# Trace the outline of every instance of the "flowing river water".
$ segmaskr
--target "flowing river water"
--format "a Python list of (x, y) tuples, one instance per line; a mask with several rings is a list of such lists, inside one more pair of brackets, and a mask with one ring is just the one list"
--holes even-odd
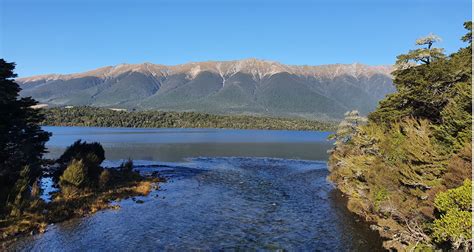
[(55, 158), (77, 139), (102, 142), (106, 152), (105, 166), (115, 166), (128, 157), (134, 159), (136, 168), (143, 173), (158, 172), (168, 180), (148, 196), (115, 202), (122, 207), (117, 210), (105, 210), (89, 217), (79, 218), (49, 226), (46, 233), (23, 238), (11, 246), (11, 250), (40, 251), (96, 251), (165, 250), (176, 251), (199, 250), (234, 250), (343, 251), (381, 251), (381, 242), (377, 234), (369, 229), (367, 224), (361, 222), (345, 208), (345, 199), (327, 180), (327, 151), (333, 145), (326, 140), (329, 132), (196, 129), (138, 129), (59, 127), (44, 127), (54, 135), (47, 145), (50, 152), (47, 157)]

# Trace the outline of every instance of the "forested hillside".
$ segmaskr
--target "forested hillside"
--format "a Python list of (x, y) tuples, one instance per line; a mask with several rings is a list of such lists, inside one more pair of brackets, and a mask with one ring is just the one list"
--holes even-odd
[(104, 108), (82, 107), (76, 107), (74, 108), (55, 108), (43, 110), (45, 115), (45, 119), (42, 123), (43, 125), (58, 126), (85, 126), (108, 127), (160, 128), (218, 128), (241, 129), (271, 129), (275, 130), (279, 129), (292, 130), (334, 130), (336, 125), (335, 122), (316, 121), (299, 119), (277, 118), (250, 116), (232, 116), (216, 115), (192, 112), (178, 112), (144, 111), (136, 112), (116, 111)]
[(420, 47), (397, 57), (397, 69), (392, 73), (397, 91), (381, 101), (376, 111), (370, 114), (367, 120), (361, 117), (355, 111), (348, 113), (334, 136), (336, 143), (330, 158), (330, 179), (348, 198), (348, 208), (373, 224), (372, 228), (377, 230), (385, 240), (384, 244), (385, 248), (401, 250), (416, 249), (470, 250), (472, 246), (471, 220), (472, 214), (471, 206), (472, 186), (471, 178), (472, 100), (471, 90), (472, 72), (472, 47), (471, 22), (466, 22), (465, 27), (469, 32), (461, 39), (469, 45), (450, 55), (445, 55), (442, 49), (433, 46), (440, 39), (433, 34), (415, 41)]

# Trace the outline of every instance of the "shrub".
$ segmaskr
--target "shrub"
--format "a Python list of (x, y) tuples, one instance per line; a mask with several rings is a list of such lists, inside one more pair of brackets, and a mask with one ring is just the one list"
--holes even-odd
[(26, 165), (20, 172), (20, 175), (13, 188), (11, 196), (13, 197), (13, 201), (8, 204), (10, 209), (10, 214), (14, 216), (18, 216), (22, 214), (23, 210), (28, 206), (31, 196), (30, 185), (31, 184), (30, 180), (30, 176), (31, 170), (30, 166)]
[(466, 179), (463, 184), (463, 185), (457, 188), (451, 189), (444, 192), (440, 192), (436, 197), (435, 202), (435, 206), (440, 212), (445, 213), (454, 208), (464, 211), (470, 211), (471, 207), (472, 189), (472, 185), (471, 180)]
[(80, 195), (80, 189), (74, 186), (70, 185), (61, 185), (61, 192), (63, 197), (67, 199), (75, 198)]
[(89, 177), (90, 181), (97, 181), (102, 170), (100, 165), (105, 159), (105, 153), (103, 148), (100, 143), (95, 142), (93, 143), (82, 142), (80, 139), (68, 147), (56, 162), (59, 163), (59, 168), (54, 172), (53, 177), (57, 180), (61, 174), (63, 174), (66, 167), (68, 165), (72, 162), (73, 159), (82, 160), (83, 164), (86, 168), (88, 177)]
[(342, 144), (348, 143), (357, 132), (359, 128), (358, 127), (362, 125), (366, 124), (366, 118), (360, 116), (358, 111), (356, 110), (352, 110), (354, 111), (349, 111), (344, 114), (345, 118), (340, 123), (337, 128), (337, 129), (336, 133), (330, 136), (330, 140), (331, 139), (335, 140), (335, 144), (336, 146)]
[(93, 154), (97, 157), (94, 161), (96, 165), (100, 165), (105, 159), (105, 152), (101, 144), (96, 142), (90, 143), (80, 141), (82, 140), (78, 140), (71, 145), (72, 146), (67, 147), (64, 153), (60, 157), (57, 161), (61, 164), (68, 164), (73, 159), (85, 159), (88, 155)]
[(103, 170), (101, 166), (100, 168), (100, 163), (102, 163), (102, 161), (98, 158), (96, 154), (92, 153), (89, 153), (82, 159), (87, 170), (87, 174), (88, 178), (91, 182), (94, 181), (98, 181), (100, 175)]
[(35, 199), (39, 198), (41, 194), (42, 188), (41, 190), (40, 179), (39, 177), (33, 184), (31, 188), (31, 197)]
[(440, 242), (440, 243), (449, 241), (454, 249), (458, 250), (461, 246), (466, 249), (470, 247), (471, 236), (471, 226), (472, 228), (471, 219), (472, 213), (467, 211), (463, 211), (456, 209), (454, 209), (449, 211), (439, 219), (435, 219), (433, 227), (433, 236), (436, 242)]
[(151, 182), (147, 181), (141, 181), (135, 188), (135, 192), (136, 192), (144, 196), (148, 195), (152, 189), (152, 185)]
[(432, 235), (435, 241), (441, 243), (446, 242), (450, 242), (452, 247), (456, 250), (462, 247), (467, 251), (472, 245), (472, 235), (471, 231), (472, 223), (471, 221), (472, 217), (471, 203), (472, 193), (472, 182), (469, 180), (465, 180), (464, 184), (457, 188), (448, 190), (448, 191), (439, 193), (435, 199), (435, 206), (440, 213), (440, 217), (434, 221), (432, 229), (433, 233)]
[(449, 161), (446, 172), (443, 176), (443, 182), (445, 186), (449, 189), (461, 186), (464, 180), (471, 178), (472, 170), (472, 159), (471, 154), (472, 150), (471, 143), (467, 142), (461, 151), (452, 157)]
[(77, 159), (73, 159), (70, 164), (69, 164), (60, 178), (60, 183), (64, 185), (72, 185), (79, 188), (79, 187), (83, 187), (86, 185), (87, 181), (87, 169), (82, 159), (78, 160)]
[(109, 170), (105, 169), (102, 169), (104, 170), (100, 173), (99, 180), (99, 187), (102, 188), (102, 189), (107, 187), (109, 183), (111, 178), (111, 174)]

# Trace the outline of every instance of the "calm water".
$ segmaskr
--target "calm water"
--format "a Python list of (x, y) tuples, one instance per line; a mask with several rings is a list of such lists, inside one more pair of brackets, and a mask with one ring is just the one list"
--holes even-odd
[(327, 182), (326, 152), (332, 145), (326, 141), (327, 132), (268, 131), (197, 129), (127, 129), (60, 127), (44, 127), (54, 135), (48, 144), (51, 157), (57, 157), (67, 145), (78, 139), (101, 142), (106, 150), (105, 166), (115, 166), (122, 160), (129, 157), (135, 160), (136, 168), (145, 173), (158, 171), (169, 180), (159, 190), (146, 197), (139, 197), (145, 202), (141, 205), (130, 199), (119, 202), (121, 209), (102, 211), (90, 217), (77, 219), (50, 226), (45, 234), (25, 238), (13, 245), (12, 250), (59, 251), (95, 250), (100, 251), (161, 250), (181, 251), (186, 250), (272, 250), (284, 249), (293, 251), (376, 251), (381, 249), (379, 238), (346, 210), (344, 198)]
[(59, 157), (66, 147), (78, 139), (100, 142), (104, 146), (106, 153), (106, 159), (115, 160), (125, 159), (129, 157), (136, 160), (162, 161), (169, 162), (182, 161), (191, 157), (230, 157), (234, 156), (253, 157), (273, 157), (295, 159), (320, 160), (327, 160), (326, 150), (332, 145), (326, 139), (329, 133), (323, 132), (281, 131), (249, 130), (203, 129), (145, 129), (78, 127), (43, 127), (48, 131), (53, 132), (53, 136), (47, 145), (50, 151), (49, 157)]

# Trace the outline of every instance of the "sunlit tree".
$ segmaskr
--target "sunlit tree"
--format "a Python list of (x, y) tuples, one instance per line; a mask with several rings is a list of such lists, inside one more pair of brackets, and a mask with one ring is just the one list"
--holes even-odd
[(433, 61), (437, 59), (443, 58), (445, 57), (443, 48), (432, 47), (435, 43), (441, 41), (440, 37), (434, 34), (430, 34), (420, 38), (416, 40), (416, 45), (423, 47), (411, 50), (406, 54), (399, 55), (397, 58), (396, 65), (397, 68), (400, 69), (408, 68), (416, 65), (419, 63), (429, 64)]

